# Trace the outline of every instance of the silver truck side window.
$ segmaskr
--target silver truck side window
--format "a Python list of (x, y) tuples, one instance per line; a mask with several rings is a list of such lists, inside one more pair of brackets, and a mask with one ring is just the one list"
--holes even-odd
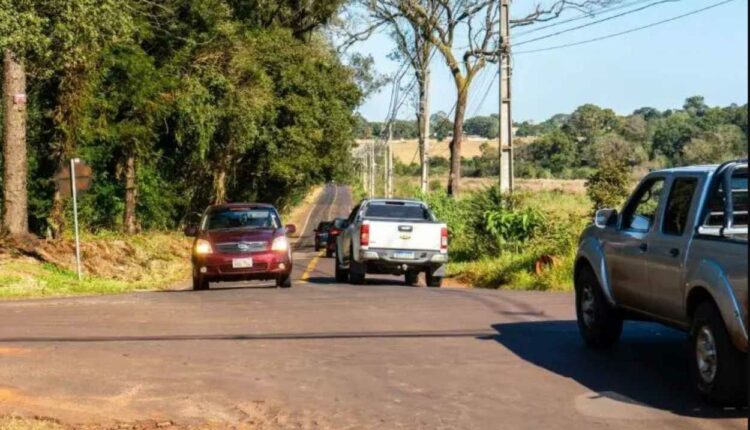
[(623, 212), (623, 219), (622, 228), (632, 230), (646, 232), (650, 230), (654, 222), (664, 186), (664, 178), (653, 178), (642, 184), (642, 185), (636, 192), (633, 198)]
[[(732, 178), (732, 190), (734, 218), (735, 225), (743, 226), (748, 224), (748, 177), (746, 169), (738, 169)], [(708, 202), (708, 209), (703, 225), (723, 227), (725, 215), (724, 210), (725, 194), (723, 181), (717, 181), (710, 195)]]
[(697, 178), (691, 177), (683, 177), (674, 179), (666, 205), (664, 220), (662, 226), (662, 232), (669, 235), (682, 236), (685, 232), (689, 214), (694, 198), (698, 183)]

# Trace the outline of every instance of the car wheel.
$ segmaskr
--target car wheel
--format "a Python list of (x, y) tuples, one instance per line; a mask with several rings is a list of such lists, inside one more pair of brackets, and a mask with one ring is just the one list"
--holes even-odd
[(716, 306), (710, 302), (704, 302), (698, 306), (692, 322), (690, 335), (692, 358), (692, 373), (698, 389), (706, 401), (713, 404), (738, 406), (747, 404), (747, 377), (746, 354), (735, 348), (731, 341), (720, 313)]
[(432, 271), (428, 270), (426, 273), (426, 283), (428, 287), (435, 288), (440, 288), (442, 285), (443, 277), (434, 275)]
[(200, 276), (193, 276), (193, 290), (198, 291), (208, 290), (209, 288), (209, 284), (208, 280), (205, 279)]
[(276, 286), (279, 288), (291, 288), (292, 286), (291, 276), (289, 275), (283, 275), (276, 278)]
[(348, 282), (349, 276), (349, 272), (348, 270), (341, 267), (338, 257), (335, 260), (335, 278), (337, 283), (344, 283)]
[(419, 272), (408, 271), (405, 275), (405, 284), (408, 286), (413, 286), (417, 284), (418, 280)]
[(608, 303), (594, 273), (586, 267), (578, 275), (575, 282), (577, 319), (579, 330), (586, 344), (595, 348), (608, 348), (613, 346), (620, 338), (623, 326), (623, 319), (619, 311)]
[[(349, 273), (349, 283), (355, 285), (362, 285), (366, 283), (366, 274), (364, 273), (357, 273), (350, 270)], [(352, 262), (352, 265), (357, 264), (357, 263)]]

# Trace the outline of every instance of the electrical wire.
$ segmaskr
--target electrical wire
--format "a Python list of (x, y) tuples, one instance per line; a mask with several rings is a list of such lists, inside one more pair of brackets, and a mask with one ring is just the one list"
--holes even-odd
[(624, 31), (610, 34), (594, 38), (572, 43), (564, 44), (542, 48), (514, 52), (515, 55), (519, 55), (542, 52), (582, 45), (608, 39), (632, 33), (654, 27), (663, 24), (674, 21), (690, 16), (695, 15), (731, 2), (736, 0), (725, 0), (700, 9), (699, 9), (680, 15)]
[(512, 43), (516, 47), (553, 37), (573, 31), (579, 30), (591, 26), (629, 15), (659, 5), (666, 3), (672, 3), (682, 1), (680, 0), (660, 0), (635, 9), (631, 10), (595, 21), (567, 29), (523, 41)]

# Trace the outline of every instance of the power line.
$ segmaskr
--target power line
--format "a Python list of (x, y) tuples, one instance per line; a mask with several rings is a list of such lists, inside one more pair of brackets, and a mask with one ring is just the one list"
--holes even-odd
[(598, 37), (577, 42), (553, 46), (537, 49), (528, 50), (515, 52), (515, 55), (519, 55), (533, 53), (549, 51), (559, 49), (587, 44), (620, 36), (646, 29), (677, 20), (706, 11), (731, 2), (735, 0), (725, 0), (700, 9), (660, 21), (649, 24), (624, 31)]
[(591, 22), (567, 29), (545, 35), (524, 41), (514, 43), (514, 46), (520, 46), (559, 35), (591, 26), (625, 16), (641, 11), (660, 4), (677, 2), (682, 0), (660, 0), (632, 10)]
[(568, 19), (556, 21), (550, 24), (532, 28), (532, 29), (515, 33), (516, 37), (538, 32), (546, 29), (556, 27), (568, 23), (594, 17), (598, 14), (606, 13), (623, 9), (650, 1), (652, 0), (637, 0), (627, 3), (619, 4), (615, 6), (606, 7), (588, 12), (582, 14)]

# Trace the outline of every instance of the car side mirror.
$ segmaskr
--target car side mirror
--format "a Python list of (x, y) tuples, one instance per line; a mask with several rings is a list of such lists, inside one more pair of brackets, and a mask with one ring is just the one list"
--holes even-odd
[(617, 210), (613, 209), (601, 209), (596, 212), (594, 219), (594, 223), (596, 227), (601, 228), (605, 228), (614, 225), (616, 221), (617, 217)]
[(295, 225), (291, 224), (285, 226), (285, 230), (287, 234), (292, 234), (296, 233), (297, 230)]
[(190, 237), (196, 237), (198, 233), (198, 228), (195, 226), (190, 225), (192, 226), (189, 226), (185, 227), (184, 232), (185, 236)]

